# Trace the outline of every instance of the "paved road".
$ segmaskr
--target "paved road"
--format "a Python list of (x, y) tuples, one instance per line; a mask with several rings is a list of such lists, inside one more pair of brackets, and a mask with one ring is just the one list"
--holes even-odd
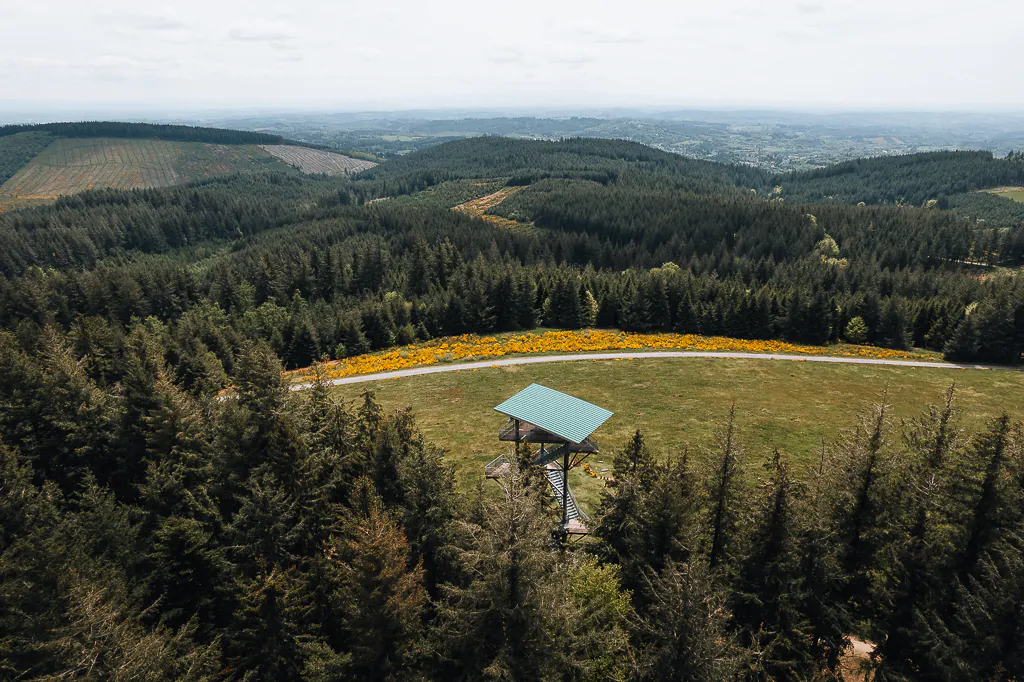
[[(437, 373), (486, 368), (558, 362), (596, 360), (694, 358), (715, 358), (795, 361), (848, 364), (877, 365), (955, 369), (973, 369), (1022, 371), (1018, 368), (987, 365), (970, 365), (940, 362), (830, 356), (816, 356), (730, 352), (671, 351), (652, 351), (648, 352), (617, 352), (530, 356), (448, 364), (437, 364), (417, 368), (338, 378), (329, 382), (335, 385), (342, 385)], [(309, 388), (310, 383), (292, 385), (291, 390), (297, 391)]]

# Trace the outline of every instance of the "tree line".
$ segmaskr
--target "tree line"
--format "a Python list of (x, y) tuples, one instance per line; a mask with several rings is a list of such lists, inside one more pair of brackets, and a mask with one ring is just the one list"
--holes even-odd
[(507, 478), (460, 493), (441, 450), (422, 439), (409, 412), (385, 413), (368, 394), (354, 403), (339, 402), (320, 373), (306, 396), (287, 391), (279, 360), (264, 341), (246, 342), (238, 355), (233, 398), (195, 397), (175, 383), (150, 325), (131, 326), (123, 382), (105, 386), (68, 336), (48, 327), (39, 353), (27, 354), (9, 333), (0, 334), (0, 471), (0, 676), (6, 679), (252, 680), (780, 680), (835, 679), (852, 636), (873, 642), (876, 680), (1016, 679), (1024, 673), (1020, 609), (1024, 599), (1024, 456), (1021, 426), (1004, 415), (973, 435), (962, 428), (954, 390), (916, 419), (897, 425), (884, 398), (849, 431), (801, 459), (814, 463), (804, 471), (788, 453), (765, 453), (759, 474), (735, 434), (742, 407), (726, 416), (716, 440), (682, 452), (653, 452), (639, 432), (614, 456), (613, 475), (595, 513), (594, 542), (566, 545), (559, 540), (555, 506), (535, 467), (516, 464)]
[(158, 139), (185, 142), (200, 142), (218, 144), (281, 144), (286, 142), (281, 136), (266, 133), (182, 125), (108, 121), (83, 121), (79, 122), (60, 122), (36, 124), (12, 124), (0, 126), (0, 138), (26, 132), (43, 132), (62, 137), (97, 137)]
[(933, 152), (857, 159), (810, 171), (794, 172), (778, 176), (774, 180), (782, 189), (783, 196), (803, 201), (835, 201), (852, 204), (860, 202), (893, 204), (900, 203), (919, 206), (930, 200), (946, 201), (950, 196), (1003, 185), (1024, 185), (1024, 157), (1012, 153), (1004, 158), (997, 158), (989, 151), (955, 151), (951, 152)]
[(4, 183), (53, 141), (53, 137), (43, 132), (27, 132), (5, 136), (0, 136), (0, 184)]
[(947, 352), (950, 358), (1015, 363), (1024, 348), (1024, 307), (1019, 279), (1009, 274), (980, 279), (955, 261), (966, 259), (972, 250), (971, 232), (955, 219), (932, 212), (882, 207), (817, 207), (817, 217), (801, 207), (736, 196), (710, 196), (610, 188), (607, 202), (588, 183), (547, 186), (501, 210), (529, 212), (539, 229), (507, 230), (437, 206), (383, 202), (365, 205), (339, 181), (270, 174), (217, 179), (196, 186), (127, 192), (92, 192), (58, 201), (54, 206), (0, 217), (0, 266), (9, 276), (0, 282), (0, 325), (14, 331), (26, 350), (37, 350), (42, 329), (53, 324), (71, 332), (83, 354), (118, 367), (128, 327), (137, 319), (160, 328), (167, 361), (196, 390), (219, 390), (234, 372), (236, 354), (246, 340), (265, 340), (292, 367), (305, 366), (325, 355), (337, 358), (445, 335), (531, 329), (539, 325), (569, 328), (592, 326), (823, 343), (845, 340), (897, 348), (924, 347)]

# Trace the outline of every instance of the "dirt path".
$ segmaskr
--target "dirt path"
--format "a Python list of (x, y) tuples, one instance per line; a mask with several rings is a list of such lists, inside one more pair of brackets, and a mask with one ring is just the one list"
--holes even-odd
[[(969, 365), (943, 362), (828, 356), (817, 356), (730, 352), (678, 351), (652, 351), (648, 352), (613, 352), (531, 356), (447, 364), (430, 365), (417, 368), (338, 378), (330, 381), (334, 386), (429, 374), (487, 368), (572, 361), (602, 360), (709, 358), (787, 361), (915, 367), (960, 369), (1024, 371), (1019, 368), (1004, 366), (980, 365)], [(310, 388), (311, 383), (301, 383), (289, 387), (294, 391)]]

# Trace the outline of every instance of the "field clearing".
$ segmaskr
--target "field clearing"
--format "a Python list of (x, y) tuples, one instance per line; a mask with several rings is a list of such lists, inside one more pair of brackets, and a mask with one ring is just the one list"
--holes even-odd
[(1024, 187), (1000, 187), (983, 191), (1012, 200), (1013, 201), (1024, 203)]
[(453, 206), (451, 210), (468, 214), (480, 218), (497, 226), (512, 229), (521, 228), (528, 225), (507, 218), (485, 213), (489, 209), (498, 205), (511, 195), (524, 188), (523, 186), (506, 186), (490, 194)]
[(97, 138), (75, 139), (62, 138), (54, 142), (0, 187), (0, 208), (18, 208), (97, 188), (133, 189), (167, 186), (215, 175), (262, 168), (290, 170), (287, 166), (255, 145), (223, 145), (143, 139), (115, 139)]
[(355, 158), (332, 152), (291, 145), (262, 145), (263, 149), (289, 165), (298, 168), (301, 172), (309, 174), (348, 175), (372, 168), (377, 165), (370, 161)]
[[(427, 440), (449, 449), (461, 489), (474, 487), (485, 463), (508, 450), (496, 437), (505, 420), (492, 407), (533, 382), (575, 395), (617, 413), (595, 433), (603, 452), (590, 460), (596, 474), (611, 466), (612, 456), (638, 427), (659, 457), (681, 452), (685, 446), (698, 461), (712, 441), (731, 404), (735, 401), (738, 431), (744, 452), (743, 459), (752, 476), (776, 445), (801, 471), (819, 455), (822, 438), (831, 439), (854, 425), (886, 387), (894, 418), (911, 418), (939, 399), (952, 381), (957, 383), (959, 404), (966, 414), (964, 425), (974, 430), (1006, 409), (1016, 420), (1024, 417), (1024, 372), (914, 368), (853, 365), (830, 365), (784, 361), (716, 359), (585, 361), (520, 366), (417, 376), (336, 387), (337, 393), (347, 399), (357, 399), (364, 391), (373, 390), (378, 401), (389, 410), (411, 407)], [(577, 468), (569, 478), (584, 509), (592, 512), (604, 483)]]

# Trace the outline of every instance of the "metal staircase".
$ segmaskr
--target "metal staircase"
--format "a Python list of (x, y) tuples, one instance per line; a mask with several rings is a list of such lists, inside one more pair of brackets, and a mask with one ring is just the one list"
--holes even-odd
[[(571, 489), (569, 487), (566, 502), (566, 516), (567, 526), (579, 527), (589, 523), (590, 519), (580, 508)], [(564, 473), (558, 465), (553, 462), (546, 465), (545, 472), (555, 498), (560, 506), (562, 502), (564, 479)]]
[[(570, 487), (566, 497), (566, 522), (564, 528), (570, 533), (586, 533), (590, 517), (581, 510)], [(545, 465), (545, 474), (550, 486), (552, 494), (557, 504), (561, 506), (563, 499), (564, 474), (562, 469), (556, 461), (548, 461)], [(485, 477), (497, 479), (505, 477), (510, 473), (511, 463), (507, 455), (500, 455), (485, 466)]]

